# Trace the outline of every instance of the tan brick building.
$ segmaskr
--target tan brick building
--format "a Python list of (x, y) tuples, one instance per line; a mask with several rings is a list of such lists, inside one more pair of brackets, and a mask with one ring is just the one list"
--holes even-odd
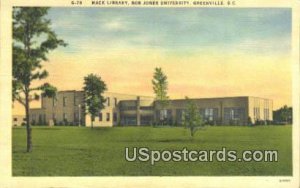
[[(183, 99), (170, 100), (168, 106), (162, 108), (159, 101), (155, 101), (153, 97), (139, 96), (106, 92), (104, 95), (106, 99), (105, 108), (100, 111), (94, 122), (94, 127), (103, 127), (119, 125), (121, 126), (132, 125), (147, 125), (158, 124), (163, 121), (165, 124), (182, 125), (182, 115), (187, 106), (187, 101)], [(204, 121), (210, 124), (223, 125), (247, 125), (251, 119), (252, 122), (259, 121), (272, 121), (273, 104), (272, 100), (255, 97), (246, 97), (203, 98), (199, 99), (190, 99), (197, 107)], [(30, 120), (32, 124), (63, 125), (80, 125), (91, 126), (91, 119), (89, 115), (85, 114), (84, 103), (84, 95), (83, 91), (60, 91), (57, 95), (56, 99), (44, 97), (42, 99), (42, 107), (38, 109), (30, 109)]]
[[(255, 97), (232, 97), (216, 98), (212, 98), (190, 99), (198, 108), (203, 120), (211, 124), (220, 125), (247, 125), (251, 119), (252, 124), (256, 121), (272, 121), (273, 105), (272, 100)], [(187, 103), (186, 99), (179, 99), (175, 100), (170, 100), (168, 107), (165, 108), (165, 114), (168, 123), (178, 124), (182, 124), (182, 115), (186, 107)], [(157, 121), (162, 115), (162, 108), (159, 102), (157, 100), (154, 104), (155, 113), (154, 116)]]

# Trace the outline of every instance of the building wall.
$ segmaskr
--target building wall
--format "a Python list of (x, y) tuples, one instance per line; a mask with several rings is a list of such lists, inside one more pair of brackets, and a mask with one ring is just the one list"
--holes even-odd
[[(79, 123), (79, 114), (83, 117), (84, 111), (82, 107), (84, 94), (80, 91), (63, 91), (57, 93), (56, 98), (52, 98), (44, 97), (42, 99), (42, 108), (45, 109), (46, 119), (47, 123), (50, 124), (67, 124), (78, 125)], [(85, 123), (83, 118), (80, 118), (81, 124)]]
[(38, 117), (43, 116), (43, 124), (51, 125), (56, 124), (70, 124), (74, 125), (79, 124), (79, 116), (81, 116), (80, 120), (82, 125), (83, 123), (84, 125), (84, 112), (83, 105), (82, 105), (84, 100), (83, 96), (84, 96), (82, 91), (61, 91), (57, 93), (56, 98), (54, 98), (42, 97), (41, 102), (42, 107), (39, 109), (30, 109), (31, 123), (34, 119), (36, 123), (37, 122), (40, 122), (39, 121)]
[[(103, 94), (106, 99), (105, 108), (100, 111), (93, 122), (93, 126), (98, 127), (110, 127), (116, 125), (144, 125), (159, 124), (162, 120), (167, 121), (167, 124), (182, 124), (182, 116), (187, 106), (187, 100), (183, 99), (170, 100), (168, 106), (163, 108), (159, 101), (154, 101), (154, 97), (148, 97), (107, 92)], [(198, 108), (203, 120), (211, 124), (226, 125), (244, 125), (248, 124), (249, 116), (253, 123), (257, 120), (273, 120), (272, 114), (273, 108), (273, 104), (272, 100), (253, 97), (226, 97), (222, 98), (212, 98), (190, 99)], [(91, 126), (91, 118), (89, 114), (85, 115), (84, 102), (84, 95), (83, 91), (61, 91), (57, 93), (56, 99), (44, 97), (42, 99), (42, 108), (36, 109), (30, 109), (30, 121), (35, 124), (45, 124), (49, 125), (58, 124), (66, 124)]]
[[(190, 99), (197, 107), (202, 117), (205, 121), (208, 121), (213, 124), (246, 124), (247, 120), (248, 106), (248, 97), (227, 97), (225, 98), (210, 98), (194, 99)], [(179, 99), (177, 100), (170, 100), (168, 105), (165, 109), (167, 113), (171, 115), (170, 120), (174, 124), (181, 124), (181, 118), (179, 118), (184, 110), (186, 109), (188, 104), (186, 99)], [(163, 109), (159, 101), (155, 101), (155, 119), (157, 124), (161, 118), (156, 116), (161, 116), (161, 111)], [(229, 121), (228, 116), (232, 116), (235, 114), (231, 111), (240, 112), (240, 117), (230, 120)]]
[[(247, 125), (250, 118), (253, 124), (256, 120), (262, 121), (273, 120), (272, 114), (273, 110), (273, 101), (269, 99), (265, 99), (257, 97), (226, 97), (224, 98), (218, 98), (196, 99), (191, 99), (191, 101), (195, 103), (198, 109), (204, 120), (209, 121), (209, 117), (212, 116), (212, 122), (210, 123), (217, 124), (230, 125), (234, 124), (243, 125)], [(167, 114), (169, 114), (173, 124), (180, 124), (180, 117), (182, 113), (187, 106), (187, 101), (183, 99), (177, 100), (170, 100), (168, 105), (165, 109)], [(159, 101), (156, 101), (154, 107), (155, 113), (155, 121), (159, 123), (160, 118), (156, 116), (161, 116), (162, 107)]]
[(264, 120), (264, 121), (268, 120), (272, 121), (273, 119), (273, 101), (269, 99), (260, 98), (256, 97), (250, 97), (248, 98), (249, 102), (248, 101), (249, 105), (248, 112), (249, 110), (249, 116), (251, 119), (253, 123), (257, 120)]
[[(79, 118), (80, 120), (80, 125), (91, 126), (91, 118), (89, 114), (85, 115), (84, 102), (84, 95), (83, 91), (78, 91), (72, 90), (70, 91), (59, 91), (55, 98), (42, 97), (41, 102), (41, 108), (35, 109), (30, 109), (30, 121), (34, 124), (47, 124), (45, 125), (62, 124), (79, 125)], [(105, 107), (95, 118), (93, 125), (96, 127), (103, 127), (116, 125), (120, 123), (120, 114), (118, 106), (119, 102), (123, 100), (134, 100), (138, 97), (136, 95), (132, 95), (113, 93), (108, 92), (103, 94), (106, 99)], [(151, 97), (145, 97), (143, 96), (139, 98), (146, 99), (154, 99)], [(102, 116), (102, 119), (99, 117)]]
[[(95, 121), (93, 122), (93, 126), (98, 127), (110, 127), (112, 126), (121, 124), (121, 117), (122, 113), (119, 108), (120, 104), (124, 101), (132, 101), (135, 105), (137, 100), (138, 95), (131, 95), (115, 93), (110, 93), (108, 92), (103, 95), (106, 99), (105, 108), (100, 111), (98, 116), (96, 118), (95, 116)], [(91, 126), (91, 119), (90, 115), (86, 115), (86, 126)], [(142, 96), (138, 97), (142, 100), (152, 100), (153, 102), (153, 97)], [(102, 115), (102, 120), (101, 118)]]
[(45, 109), (41, 108), (33, 108), (35, 109), (30, 109), (29, 114), (30, 114), (29, 119), (31, 124), (34, 125), (43, 125), (47, 124), (45, 117), (46, 116), (45, 113)]
[(12, 118), (12, 126), (23, 126), (21, 125), (25, 124), (26, 117), (24, 116), (26, 115), (13, 115)]
[(119, 105), (120, 119), (120, 124), (125, 126), (128, 125), (152, 125), (154, 121), (153, 110), (153, 105), (154, 99), (152, 98), (145, 98), (137, 97), (137, 99), (135, 100), (125, 100), (121, 101)]

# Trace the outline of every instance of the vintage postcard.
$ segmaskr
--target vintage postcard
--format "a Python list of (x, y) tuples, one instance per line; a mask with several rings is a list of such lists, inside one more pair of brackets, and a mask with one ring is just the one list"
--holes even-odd
[(300, 1), (270, 1), (254, 2), (238, 0), (194, 0), (190, 1), (150, 0), (93, 0), (39, 1), (1, 1), (1, 126), (1, 163), (4, 170), (0, 173), (1, 187), (180, 187), (273, 187), (299, 187), (299, 53)]

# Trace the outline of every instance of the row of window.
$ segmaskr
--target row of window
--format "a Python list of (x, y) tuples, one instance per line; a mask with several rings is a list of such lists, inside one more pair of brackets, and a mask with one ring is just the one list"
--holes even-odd
[[(137, 110), (137, 106), (123, 106), (122, 105), (121, 110)], [(149, 110), (153, 110), (153, 107), (151, 106), (140, 106), (140, 110), (145, 110), (145, 111)]]
[[(218, 116), (218, 109), (216, 108), (202, 108), (198, 110), (200, 114), (203, 119), (212, 121), (212, 120), (217, 118)], [(158, 117), (161, 119), (159, 120), (168, 119), (172, 118), (172, 110), (168, 109), (167, 110), (163, 110), (157, 111), (157, 117)], [(181, 120), (183, 117), (185, 109), (176, 109), (176, 115), (178, 120)]]
[[(67, 99), (68, 99), (67, 97), (63, 97), (63, 106), (66, 107), (67, 105)], [(106, 106), (110, 106), (110, 97), (107, 97), (105, 103)], [(52, 101), (52, 106), (56, 106), (57, 100), (58, 99), (53, 98)], [(116, 107), (118, 102), (117, 98), (114, 98), (114, 104)], [(76, 107), (77, 106), (76, 101), (76, 97), (72, 98), (74, 99), (73, 103)]]
[[(18, 118), (13, 118), (13, 121), (16, 122), (18, 121)], [(26, 121), (26, 118), (22, 118), (21, 117), (22, 121)]]
[[(227, 120), (234, 120), (245, 119), (245, 109), (243, 108), (224, 108), (224, 119)], [(218, 109), (216, 108), (207, 108), (203, 109), (199, 109), (199, 112), (201, 116), (204, 120), (212, 121), (217, 119), (218, 117)], [(156, 111), (156, 115), (160, 120), (171, 119), (172, 119), (172, 110), (170, 109), (166, 109), (164, 110), (158, 110)], [(183, 109), (176, 109), (176, 115), (178, 120), (182, 119), (185, 110)], [(258, 108), (254, 108), (254, 119), (260, 119), (260, 109)], [(264, 109), (264, 118), (265, 120), (269, 120), (270, 116), (269, 109)], [(105, 121), (110, 121), (111, 117), (110, 118), (110, 113), (106, 113)], [(103, 121), (103, 113), (100, 112), (98, 116), (100, 122)], [(117, 121), (117, 113), (113, 113), (113, 121)], [(79, 114), (78, 113), (74, 113), (74, 119), (78, 119), (79, 118)], [(67, 113), (63, 113), (63, 119), (68, 119), (68, 117)], [(54, 112), (52, 115), (52, 119), (56, 119), (56, 115)], [(41, 114), (39, 116), (38, 115), (39, 119), (45, 118), (46, 120), (45, 113), (43, 118)], [(33, 113), (32, 118), (32, 119), (36, 119), (36, 115), (34, 114)]]
[(243, 108), (224, 108), (224, 118), (225, 122), (227, 120), (240, 120), (245, 119), (245, 109)]
[[(227, 120), (235, 120), (244, 119), (245, 117), (245, 109), (243, 108), (224, 108), (224, 119)], [(209, 121), (217, 120), (218, 116), (219, 116), (219, 112), (217, 108), (200, 108), (199, 111), (200, 115), (204, 120)], [(168, 109), (164, 110), (159, 110), (156, 112), (156, 116), (159, 117), (160, 120), (171, 119), (172, 117), (172, 110)], [(185, 109), (176, 109), (176, 119), (179, 121), (181, 121), (183, 117)]]
[[(103, 120), (103, 114), (101, 111), (98, 116), (99, 122), (102, 122)], [(106, 119), (106, 121), (110, 121), (110, 113), (107, 112), (106, 115), (105, 121)], [(114, 122), (117, 121), (117, 113), (113, 113), (113, 120)]]
[[(110, 101), (111, 101), (109, 96), (108, 98), (107, 96), (106, 101), (106, 106), (110, 106)], [(118, 101), (116, 97), (114, 97), (114, 106), (117, 106)]]
[[(258, 120), (261, 119), (260, 116), (260, 108), (256, 107), (255, 106), (253, 110), (254, 116), (255, 121), (257, 118)], [(269, 120), (270, 118), (270, 113), (269, 109), (265, 108), (263, 110), (264, 120)]]

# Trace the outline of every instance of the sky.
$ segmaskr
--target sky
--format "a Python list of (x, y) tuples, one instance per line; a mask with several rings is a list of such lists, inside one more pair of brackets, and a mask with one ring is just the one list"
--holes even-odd
[[(58, 36), (68, 43), (68, 47), (59, 47), (48, 55), (49, 61), (44, 63), (44, 67), (49, 71), (49, 77), (44, 80), (54, 85), (60, 90), (80, 90), (83, 86), (83, 77), (90, 73), (98, 74), (106, 83), (110, 92), (124, 93), (149, 96), (154, 96), (151, 81), (155, 67), (161, 67), (168, 77), (169, 87), (168, 94), (171, 99), (182, 98), (186, 96), (191, 98), (237, 96), (254, 96), (273, 99), (275, 109), (285, 104), (291, 105), (292, 82), (291, 59), (291, 9), (285, 8), (193, 8), (61, 8), (56, 7), (49, 10), (48, 18), (53, 22), (51, 26)], [(23, 114), (17, 103), (14, 108), (14, 114)], [(32, 107), (39, 107), (39, 102), (32, 103)], [(38, 85), (43, 82), (34, 82)]]

